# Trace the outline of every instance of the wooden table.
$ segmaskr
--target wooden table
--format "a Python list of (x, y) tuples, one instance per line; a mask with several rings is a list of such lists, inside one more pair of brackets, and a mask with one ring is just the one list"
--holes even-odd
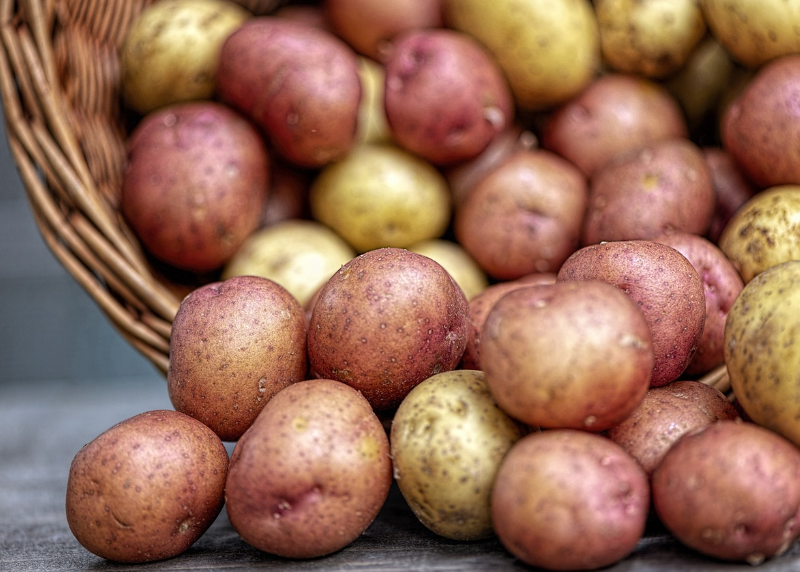
[[(170, 408), (165, 382), (158, 375), (142, 378), (118, 379), (105, 384), (86, 382), (47, 381), (0, 385), (0, 531), (0, 571), (48, 571), (205, 570), (288, 570), (292, 571), (349, 570), (423, 571), (532, 570), (511, 557), (495, 539), (471, 543), (450, 541), (432, 535), (414, 517), (395, 488), (381, 513), (364, 535), (347, 548), (329, 557), (305, 561), (292, 561), (273, 557), (250, 547), (237, 536), (223, 512), (209, 530), (188, 552), (171, 560), (135, 566), (109, 563), (84, 550), (70, 533), (64, 513), (64, 500), (69, 464), (80, 447), (117, 422), (146, 410)], [(754, 570), (750, 565), (723, 563), (688, 551), (655, 524), (630, 557), (605, 571), (715, 571)], [(800, 571), (800, 541), (786, 554), (757, 567), (759, 571)]]

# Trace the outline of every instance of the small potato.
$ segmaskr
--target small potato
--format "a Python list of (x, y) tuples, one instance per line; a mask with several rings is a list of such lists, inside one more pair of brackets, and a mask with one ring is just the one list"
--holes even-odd
[(308, 214), (308, 194), (312, 175), (306, 171), (297, 168), (283, 160), (278, 159), (272, 162), (271, 167), (269, 187), (269, 196), (261, 218), (260, 227), (266, 226), (290, 219), (305, 218)]
[(390, 439), (395, 480), (408, 505), (423, 524), (438, 535), (457, 540), (476, 540), (492, 535), (490, 496), (497, 469), (507, 451), (522, 435), (522, 428), (502, 411), (493, 400), (482, 372), (473, 370), (458, 370), (435, 374), (410, 391), (393, 416)]
[(167, 380), (168, 393), (175, 409), (188, 414), (209, 426), (225, 441), (236, 441), (252, 423), (268, 401), (281, 389), (304, 378), (307, 370), (305, 311), (287, 290), (271, 280), (255, 276), (235, 276), (221, 282), (210, 283), (195, 290), (183, 300), (173, 321), (170, 342), (170, 358)]
[(358, 70), (362, 86), (362, 97), (359, 107), (359, 112), (356, 139), (357, 144), (384, 143), (391, 142), (392, 137), (387, 121), (384, 103), (385, 75), (385, 69), (383, 65), (366, 57), (360, 57)]
[(265, 227), (251, 234), (225, 267), (221, 277), (227, 279), (236, 276), (252, 275), (267, 278), (282, 286), (304, 307), (321, 286), (343, 265), (356, 256), (355, 251), (342, 239), (326, 226), (314, 221), (298, 219), (291, 219)]
[(507, 77), (517, 104), (523, 109), (542, 110), (559, 104), (575, 96), (590, 82), (597, 72), (600, 64), (599, 32), (592, 4), (586, 0), (498, 0), (490, 2), (483, 0), (443, 0), (445, 23), (453, 28), (471, 34), (484, 44), (494, 56)]
[(720, 420), (733, 420), (739, 417), (737, 410), (724, 394), (712, 387), (696, 380), (677, 380), (664, 386), (649, 389), (642, 402), (630, 416), (606, 432), (606, 436), (618, 444), (641, 464), (650, 478), (669, 449), (685, 434)]
[(800, 19), (800, 7), (797, 3), (780, 0), (700, 0), (700, 5), (709, 28), (718, 41), (729, 51), (736, 60), (748, 67), (756, 68), (775, 58), (789, 54), (800, 53), (800, 39), (796, 27)]
[(731, 421), (719, 421), (704, 428), (685, 435), (670, 449), (653, 475), (652, 486), (653, 505), (662, 522), (680, 541), (701, 553), (725, 560), (744, 561), (756, 565), (785, 552), (800, 533), (800, 452), (793, 444), (774, 433), (751, 423)]
[(714, 214), (715, 196), (710, 173), (700, 148), (689, 139), (675, 138), (650, 144), (630, 153), (620, 156), (595, 171), (590, 181), (588, 204), (581, 237), (582, 244), (587, 245), (616, 240), (648, 240), (666, 232), (682, 232), (705, 235)]
[(760, 273), (771, 267), (786, 261), (800, 259), (800, 184), (771, 187), (758, 193), (749, 199), (732, 217), (723, 230), (718, 242), (720, 249), (726, 254), (740, 274), (746, 284)]
[(392, 468), (386, 431), (366, 400), (359, 392), (340, 382), (320, 379), (300, 382), (281, 391), (267, 404), (252, 426), (237, 443), (232, 455), (225, 490), (226, 511), (232, 526), (245, 542), (260, 550), (286, 558), (303, 559), (320, 557), (344, 548), (361, 535), (375, 518), (385, 502), (392, 482)]
[(383, 247), (405, 248), (423, 240), (440, 237), (446, 230), (451, 218), (451, 199), (445, 179), (430, 163), (392, 144), (364, 144), (355, 148), (344, 157), (323, 169), (312, 184), (309, 199), (312, 216), (335, 231), (360, 253)]
[(148, 114), (135, 128), (127, 142), (127, 164), (123, 181), (120, 208), (123, 215), (148, 252), (160, 261), (180, 269), (196, 273), (211, 272), (220, 268), (229, 260), (251, 232), (258, 228), (269, 194), (270, 159), (261, 136), (253, 124), (237, 112), (215, 101), (176, 103)]
[(348, 45), (328, 31), (283, 17), (263, 16), (250, 19), (229, 36), (222, 47), (216, 86), (221, 100), (248, 115), (262, 128), (278, 153), (300, 167), (319, 168), (342, 156), (353, 147), (356, 139), (358, 113), (362, 94), (356, 54)]
[(598, 281), (559, 282), (516, 289), (506, 294), (496, 302), (486, 317), (482, 331), (481, 364), (493, 397), (504, 411), (523, 423), (544, 428), (572, 428), (599, 432), (616, 425), (628, 416), (641, 401), (650, 384), (654, 358), (653, 347), (647, 322), (632, 300), (614, 286)]
[(644, 534), (650, 501), (647, 477), (632, 457), (607, 438), (582, 431), (566, 429), (555, 429), (527, 435), (514, 444), (502, 462), (495, 481), (492, 497), (492, 519), (498, 538), (513, 555), (529, 565), (554, 570), (594, 570), (616, 563), (631, 554)]
[(663, 86), (653, 81), (632, 75), (609, 73), (596, 78), (579, 94), (554, 110), (545, 120), (542, 137), (542, 145), (566, 158), (580, 168), (585, 175), (590, 177), (600, 167), (615, 157), (661, 140), (688, 136), (688, 127), (678, 102)]
[(391, 49), (385, 59), (385, 79), (384, 102), (387, 121), (393, 138), (399, 145), (436, 165), (451, 165), (475, 158), (494, 137), (512, 124), (514, 113), (514, 101), (503, 73), (495, 60), (478, 41), (468, 34), (449, 29), (438, 28), (412, 31), (400, 35), (393, 40)]
[(485, 273), (475, 261), (458, 243), (444, 239), (431, 239), (411, 245), (408, 249), (413, 252), (429, 257), (444, 267), (460, 287), (469, 301), (488, 287), (488, 279)]
[(655, 357), (651, 386), (664, 385), (678, 378), (684, 371), (693, 357), (702, 334), (706, 312), (705, 297), (702, 280), (690, 262), (674, 248), (652, 241), (617, 241), (588, 246), (576, 251), (562, 266), (557, 275), (557, 281), (599, 280), (615, 285), (633, 299), (647, 319), (652, 337)]
[(464, 248), (490, 276), (500, 280), (512, 280), (528, 274), (556, 272), (565, 259), (578, 247), (580, 232), (587, 204), (587, 183), (581, 172), (566, 160), (548, 150), (519, 150), (479, 181), (454, 213), (454, 235)]
[(214, 93), (220, 52), (227, 37), (252, 16), (248, 11), (228, 0), (161, 0), (147, 6), (132, 24), (124, 39), (120, 54), (121, 88), (125, 103), (135, 111), (144, 114), (169, 104), (193, 100), (210, 99)]
[(598, 23), (602, 54), (606, 63), (614, 70), (651, 78), (663, 78), (683, 68), (692, 51), (705, 34), (706, 27), (702, 12), (696, 0), (652, 0), (645, 2), (638, 0), (595, 0), (594, 5)]
[(800, 288), (800, 261), (792, 260), (773, 266), (749, 281), (729, 311), (725, 331), (725, 359), (732, 389), (740, 406), (751, 420), (785, 437), (800, 447), (800, 387), (797, 382), (800, 360), (797, 341), (800, 334)]
[(229, 455), (220, 439), (204, 424), (182, 413), (170, 410), (145, 412), (118, 423), (84, 446), (75, 456), (70, 467), (66, 496), (66, 516), (71, 532), (86, 549), (100, 557), (117, 562), (140, 563), (170, 558), (184, 552), (204, 534), (222, 510)]
[(712, 221), (706, 236), (717, 245), (722, 232), (734, 214), (755, 194), (759, 191), (751, 181), (747, 180), (741, 170), (727, 151), (721, 147), (712, 146), (702, 148), (711, 176), (716, 198), (716, 205)]

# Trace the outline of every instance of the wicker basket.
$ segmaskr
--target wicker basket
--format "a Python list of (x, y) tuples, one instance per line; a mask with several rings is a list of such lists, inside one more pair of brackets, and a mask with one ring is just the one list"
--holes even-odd
[[(117, 207), (125, 158), (126, 116), (119, 94), (119, 45), (133, 19), (154, 0), (0, 0), (2, 47), (0, 54), (0, 80), (10, 148), (29, 198), (33, 216), (47, 245), (67, 270), (91, 296), (122, 336), (165, 375), (168, 369), (170, 325), (180, 303), (179, 294), (160, 278), (119, 216)], [(702, 380), (724, 391), (729, 387), (724, 366), (708, 374)], [(278, 6), (281, 0), (240, 0), (242, 4), (263, 13)]]

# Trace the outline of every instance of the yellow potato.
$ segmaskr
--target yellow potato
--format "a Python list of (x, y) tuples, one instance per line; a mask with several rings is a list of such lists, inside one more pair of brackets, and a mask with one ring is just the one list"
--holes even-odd
[(127, 105), (136, 111), (144, 113), (171, 103), (209, 98), (214, 94), (216, 72), (221, 48), (228, 35), (253, 14), (229, 0), (162, 0), (147, 7), (132, 25), (124, 40), (120, 56), (122, 92)]
[(594, 4), (600, 33), (601, 48), (604, 59), (614, 70), (655, 78), (662, 78), (682, 68), (694, 48), (704, 35), (706, 28), (702, 13), (696, 0), (597, 0)]
[(474, 540), (492, 535), (490, 498), (496, 472), (507, 451), (522, 435), (521, 426), (512, 421), (497, 405), (492, 398), (482, 372), (474, 370), (455, 370), (434, 375), (416, 386), (404, 399), (393, 418), (390, 439), (395, 477), (398, 487), (412, 510), (425, 526), (439, 535), (458, 540)]
[(757, 276), (747, 284), (729, 311), (725, 331), (725, 360), (732, 388), (739, 403), (753, 421), (800, 445), (800, 386), (797, 382), (797, 373), (800, 369), (800, 353), (797, 342), (800, 335), (800, 289), (796, 286), (800, 280), (800, 261), (792, 260), (771, 267)]
[(443, 239), (430, 239), (410, 246), (408, 250), (430, 257), (444, 267), (463, 291), (467, 299), (471, 299), (488, 287), (488, 279), (486, 274), (472, 257), (458, 243)]
[(719, 247), (733, 263), (746, 283), (753, 279), (756, 275), (777, 264), (790, 260), (800, 259), (800, 185), (783, 185), (769, 188), (756, 194), (735, 213), (723, 230), (718, 242)]
[(308, 220), (292, 219), (262, 228), (251, 235), (224, 268), (223, 280), (234, 276), (253, 275), (267, 278), (283, 286), (305, 307), (315, 293), (334, 273), (355, 256), (353, 249), (333, 231), (320, 223)]
[(784, 55), (800, 52), (800, 35), (796, 31), (800, 25), (800, 2), (784, 0), (700, 0), (706, 21), (711, 32), (736, 60), (748, 67), (755, 68), (774, 58)]
[(599, 36), (596, 17), (589, 1), (579, 0), (444, 0), (445, 20), (449, 26), (472, 35), (481, 41), (495, 57), (507, 77), (518, 105), (527, 109), (544, 109), (565, 101), (582, 90), (594, 76), (599, 67), (600, 57)]
[(367, 144), (356, 147), (343, 158), (325, 167), (311, 186), (309, 201), (313, 217), (334, 230), (359, 252), (385, 247), (405, 248), (420, 241), (441, 236), (447, 228), (451, 214), (451, 199), (446, 180), (431, 164), (391, 144)]
[(361, 56), (358, 63), (358, 70), (362, 88), (362, 97), (360, 102), (356, 137), (357, 143), (374, 143), (389, 142), (391, 137), (385, 113), (383, 96), (385, 71), (382, 65), (369, 58)]

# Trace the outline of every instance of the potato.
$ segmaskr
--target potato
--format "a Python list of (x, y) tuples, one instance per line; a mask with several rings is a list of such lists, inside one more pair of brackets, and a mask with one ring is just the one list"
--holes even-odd
[(396, 0), (392, 2), (386, 2), (382, 0), (324, 0), (322, 4), (325, 14), (336, 33), (344, 39), (360, 53), (376, 61), (382, 61), (390, 47), (390, 43), (396, 36), (409, 31), (430, 28), (440, 28), (442, 24), (441, 4), (440, 0)]
[(66, 517), (71, 532), (84, 547), (97, 556), (117, 562), (140, 563), (170, 558), (182, 553), (198, 540), (214, 521), (222, 509), (228, 465), (228, 454), (220, 439), (206, 426), (184, 414), (169, 409), (143, 412), (114, 425), (82, 448), (74, 457), (70, 467), (66, 493)]
[(284, 160), (277, 158), (271, 162), (269, 189), (269, 196), (261, 218), (260, 227), (266, 226), (289, 219), (306, 218), (308, 214), (308, 195), (312, 176), (309, 172), (295, 167)]
[(229, 260), (251, 232), (257, 228), (269, 194), (270, 159), (263, 141), (255, 127), (242, 115), (218, 103), (208, 101), (175, 104), (152, 112), (138, 124), (127, 141), (127, 165), (124, 173), (120, 206), (121, 213), (149, 253), (162, 262), (187, 271), (201, 273), (218, 269)]
[(234, 2), (244, 7), (254, 14), (259, 16), (261, 15), (272, 14), (282, 6), (288, 2), (288, 0), (231, 0)]
[(356, 138), (356, 144), (383, 143), (391, 142), (392, 138), (388, 124), (384, 105), (385, 67), (377, 62), (366, 57), (360, 57), (358, 69), (362, 87), (362, 96), (359, 109)]
[(481, 370), (480, 360), (482, 332), (482, 328), (489, 311), (502, 296), (515, 289), (538, 284), (551, 284), (555, 282), (556, 273), (534, 273), (515, 280), (496, 283), (492, 284), (475, 296), (469, 299), (469, 312), (470, 330), (468, 342), (461, 363), (463, 369)]
[(627, 417), (641, 401), (650, 384), (654, 358), (653, 347), (647, 321), (631, 299), (614, 286), (598, 281), (587, 281), (533, 286), (512, 290), (497, 301), (487, 315), (483, 326), (480, 361), (493, 397), (504, 411), (523, 423), (544, 428), (572, 428), (599, 432), (612, 427)]
[(217, 75), (217, 89), (221, 100), (250, 116), (264, 131), (277, 152), (296, 165), (305, 167), (318, 168), (344, 155), (355, 143), (359, 107), (362, 95), (357, 56), (353, 50), (330, 32), (287, 18), (263, 16), (251, 19), (231, 34), (222, 46), (219, 71)]
[(601, 568), (620, 561), (633, 552), (644, 533), (649, 505), (649, 485), (644, 472), (632, 458), (616, 444), (604, 437), (578, 430), (556, 429), (526, 435), (513, 446), (502, 462), (495, 481), (492, 498), (492, 518), (496, 534), (508, 551), (528, 565), (556, 570), (589, 570)]
[(202, 421), (226, 441), (236, 441), (252, 423), (268, 401), (281, 389), (304, 378), (307, 370), (305, 313), (302, 307), (283, 287), (268, 279), (255, 276), (238, 276), (202, 286), (183, 299), (173, 321), (170, 342), (170, 358), (167, 380), (168, 393), (175, 409)]
[(548, 150), (519, 150), (481, 179), (455, 212), (453, 228), (456, 239), (489, 275), (499, 280), (512, 280), (531, 273), (556, 272), (565, 259), (578, 247), (580, 231), (586, 207), (587, 197), (586, 181), (580, 171), (566, 160)]
[(484, 44), (497, 60), (507, 77), (516, 102), (522, 108), (532, 110), (546, 109), (566, 101), (584, 89), (598, 71), (600, 60), (599, 34), (592, 5), (586, 0), (526, 0), (522, 2), (507, 0), (488, 2), (484, 0), (443, 0), (445, 23), (453, 28), (471, 34)]
[(729, 153), (721, 147), (711, 146), (702, 148), (712, 179), (716, 198), (716, 205), (711, 224), (706, 235), (712, 242), (717, 243), (723, 230), (734, 214), (740, 208), (759, 190), (744, 175)]
[(687, 124), (677, 100), (661, 85), (645, 78), (624, 74), (609, 73), (595, 78), (582, 92), (555, 109), (545, 119), (542, 136), (542, 145), (566, 158), (580, 168), (584, 174), (590, 177), (596, 170), (616, 156), (665, 139), (688, 136)]
[(653, 143), (616, 158), (595, 171), (590, 181), (587, 211), (581, 236), (582, 244), (587, 245), (616, 240), (648, 240), (666, 232), (680, 232), (704, 234), (710, 225), (714, 213), (715, 197), (711, 176), (700, 148), (689, 139), (675, 138)]
[(595, 0), (594, 5), (599, 29), (602, 54), (606, 63), (614, 70), (652, 78), (664, 78), (684, 67), (692, 51), (705, 34), (706, 27), (702, 12), (696, 0), (653, 0), (646, 2), (638, 0)]
[(772, 432), (753, 424), (733, 421), (720, 421), (682, 437), (668, 452), (652, 478), (653, 505), (662, 522), (684, 544), (704, 554), (725, 560), (744, 561), (754, 565), (785, 552), (800, 533), (800, 452), (794, 445)]
[(220, 52), (226, 38), (252, 15), (248, 11), (228, 0), (161, 0), (147, 6), (134, 21), (125, 36), (120, 54), (121, 89), (124, 100), (128, 107), (142, 114), (167, 105), (185, 101), (210, 99), (214, 93)]
[(424, 525), (436, 534), (455, 540), (475, 540), (493, 535), (490, 500), (493, 482), (499, 465), (507, 451), (522, 435), (522, 428), (504, 413), (492, 399), (483, 372), (472, 370), (456, 370), (433, 375), (412, 389), (399, 406), (392, 419), (390, 440), (395, 479), (399, 489), (413, 512)]
[(781, 56), (800, 52), (800, 37), (795, 29), (800, 19), (800, 4), (778, 0), (700, 0), (700, 5), (709, 28), (718, 41), (729, 51), (736, 60), (748, 67), (756, 68), (771, 60)]
[(441, 237), (447, 228), (451, 217), (451, 200), (445, 179), (431, 164), (396, 146), (389, 144), (364, 144), (354, 149), (344, 157), (323, 169), (312, 184), (309, 200), (312, 216), (335, 231), (360, 253), (383, 247), (405, 248), (423, 240)]
[(728, 312), (744, 286), (742, 279), (733, 264), (717, 246), (703, 237), (689, 233), (671, 232), (654, 238), (653, 240), (672, 247), (686, 257), (695, 269), (702, 280), (706, 307), (706, 315), (702, 335), (698, 343), (697, 349), (685, 372), (688, 375), (702, 374), (724, 364), (724, 331)]
[(242, 539), (259, 550), (287, 558), (303, 559), (324, 556), (345, 547), (360, 536), (377, 515), (386, 500), (392, 481), (392, 469), (387, 435), (380, 421), (360, 393), (344, 384), (330, 380), (308, 380), (290, 386), (278, 393), (265, 407), (252, 426), (237, 443), (232, 455), (225, 493), (226, 511), (232, 526)]
[(641, 403), (630, 416), (606, 432), (606, 436), (619, 445), (641, 464), (647, 475), (651, 477), (667, 452), (683, 435), (721, 420), (733, 420), (739, 417), (737, 410), (724, 394), (717, 389), (696, 380), (677, 380), (664, 386), (649, 389)]
[(731, 218), (723, 230), (718, 242), (720, 249), (728, 256), (746, 284), (760, 273), (773, 266), (789, 260), (796, 260), (800, 258), (800, 185), (783, 185), (769, 188), (751, 197)]
[(251, 234), (242, 246), (226, 265), (222, 274), (222, 279), (250, 275), (267, 278), (283, 287), (304, 307), (321, 286), (343, 265), (357, 255), (352, 248), (329, 228), (315, 221), (292, 218), (261, 229)]
[(650, 327), (655, 357), (651, 386), (664, 385), (679, 378), (693, 357), (701, 337), (705, 321), (706, 307), (702, 280), (690, 262), (674, 248), (651, 241), (617, 241), (583, 247), (568, 258), (557, 273), (557, 281), (600, 280), (615, 285), (634, 300), (644, 315)]
[(800, 184), (800, 148), (787, 142), (800, 140), (800, 117), (796, 112), (796, 94), (800, 80), (800, 55), (782, 57), (765, 65), (759, 69), (734, 100), (725, 108), (720, 127), (720, 135), (722, 143), (748, 178), (761, 188), (786, 184)]
[(485, 273), (475, 261), (458, 243), (444, 239), (430, 239), (411, 245), (408, 249), (413, 252), (429, 257), (444, 267), (462, 290), (469, 301), (489, 286), (488, 279)]
[(385, 88), (384, 102), (387, 121), (394, 140), (402, 147), (437, 165), (451, 165), (475, 158), (498, 133), (508, 128), (512, 123), (514, 115), (514, 101), (503, 73), (496, 61), (477, 40), (467, 34), (448, 29), (422, 29), (401, 34), (392, 41), (392, 47), (385, 59)]
[(800, 261), (792, 260), (769, 268), (751, 280), (744, 288), (730, 310), (725, 329), (725, 359), (731, 385), (738, 403), (750, 419), (782, 435), (800, 446), (800, 426), (797, 421), (800, 410), (800, 389), (797, 383), (797, 373), (800, 369), (800, 354), (797, 350), (796, 340), (800, 332), (798, 313), (800, 306), (800, 291), (797, 287), (800, 276)]
[(313, 377), (341, 380), (362, 392), (376, 410), (387, 410), (396, 407), (413, 387), (432, 375), (455, 368), (463, 355), (468, 335), (468, 303), (462, 291), (443, 267), (426, 256), (395, 248), (382, 248), (361, 254), (346, 264), (322, 287), (313, 308), (308, 329), (308, 353)]

